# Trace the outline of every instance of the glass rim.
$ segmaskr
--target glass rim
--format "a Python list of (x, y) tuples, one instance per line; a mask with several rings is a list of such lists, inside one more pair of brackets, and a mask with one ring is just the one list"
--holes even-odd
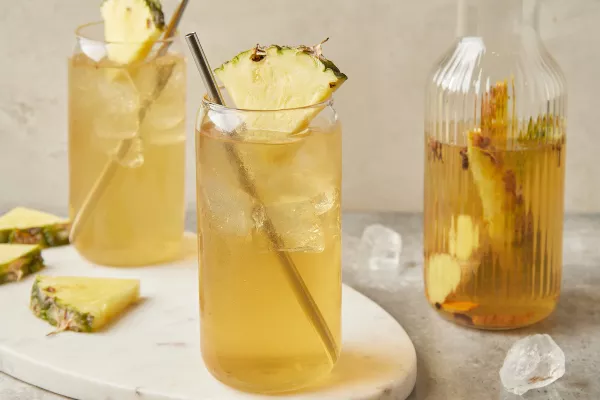
[[(86, 34), (85, 35), (84, 31), (89, 28), (105, 25), (103, 21), (93, 21), (77, 26), (74, 33), (77, 39), (82, 40), (103, 44), (143, 44), (143, 42), (124, 42), (108, 41), (103, 38), (92, 37), (96, 35)], [(171, 37), (167, 39), (161, 38), (156, 39), (152, 44), (154, 45), (164, 43), (171, 43), (179, 38), (179, 31), (176, 31)]]
[[(208, 93), (205, 93), (202, 99), (202, 104), (206, 107), (216, 111), (234, 112), (251, 113), (268, 113), (279, 112), (294, 111), (315, 109), (328, 107), (329, 106), (333, 106), (334, 103), (333, 96), (330, 96), (326, 99), (320, 102), (302, 106), (286, 108), (274, 109), (248, 109), (233, 107), (228, 106), (219, 104), (212, 101), (208, 99)], [(219, 88), (223, 90), (224, 86)]]

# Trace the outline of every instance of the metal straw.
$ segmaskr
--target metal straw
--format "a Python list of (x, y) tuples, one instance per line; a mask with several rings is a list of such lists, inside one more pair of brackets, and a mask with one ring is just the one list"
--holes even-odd
[[(266, 212), (263, 225), (265, 232), (283, 267), (284, 271), (297, 299), (305, 314), (314, 327), (322, 342), (330, 362), (335, 363), (337, 359), (337, 347), (332, 334), (324, 318), (298, 270), (287, 251), (279, 250), (285, 247), (282, 238), (278, 235), (275, 226)], [(185, 36), (187, 42), (196, 64), (200, 72), (211, 101), (220, 105), (225, 105), (223, 98), (218, 87), (206, 56), (195, 32)], [(237, 169), (239, 181), (244, 190), (260, 204), (263, 204), (252, 180), (234, 145), (229, 142), (224, 142), (225, 149), (231, 162)]]
[[(170, 63), (165, 65), (160, 66), (156, 85), (150, 97), (145, 99), (138, 113), (138, 131), (133, 137), (121, 140), (115, 152), (110, 158), (87, 195), (78, 211), (72, 221), (69, 237), (70, 243), (74, 242), (92, 213), (95, 207), (109, 185), (119, 167), (119, 160), (124, 159), (134, 143), (134, 141), (139, 135), (139, 128), (144, 120), (148, 110), (154, 101), (158, 98), (165, 87), (173, 71), (174, 63)], [(175, 33), (189, 0), (182, 0), (175, 11), (164, 33), (163, 38), (164, 41), (155, 56), (160, 57), (165, 55), (172, 42), (169, 40)]]

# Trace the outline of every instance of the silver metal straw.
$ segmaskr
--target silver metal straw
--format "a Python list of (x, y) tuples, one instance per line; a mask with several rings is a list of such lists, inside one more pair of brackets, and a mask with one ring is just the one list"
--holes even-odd
[[(131, 138), (121, 140), (115, 152), (108, 161), (84, 200), (81, 206), (72, 221), (69, 235), (69, 239), (72, 244), (75, 241), (91, 214), (112, 180), (119, 166), (119, 160), (124, 159), (134, 143), (134, 139), (138, 137), (139, 131)], [(138, 113), (138, 130), (145, 118), (146, 114), (153, 102), (157, 99), (168, 82), (174, 67), (173, 62), (160, 67), (157, 82), (153, 92), (149, 98), (145, 99)], [(182, 0), (175, 11), (163, 35), (163, 43), (157, 52), (156, 57), (164, 56), (167, 52), (172, 42), (169, 40), (175, 33), (189, 0)]]
[[(335, 363), (337, 359), (337, 347), (332, 334), (324, 318), (298, 270), (287, 251), (279, 250), (285, 247), (283, 241), (277, 232), (270, 217), (265, 212), (264, 230), (284, 269), (286, 276), (303, 311), (315, 329), (320, 338), (331, 363)], [(220, 105), (225, 105), (223, 99), (209, 64), (195, 32), (185, 36), (187, 42), (196, 64), (200, 72), (211, 101)], [(233, 165), (237, 168), (239, 181), (244, 190), (260, 204), (263, 204), (252, 180), (243, 162), (232, 143), (224, 142), (225, 149)]]

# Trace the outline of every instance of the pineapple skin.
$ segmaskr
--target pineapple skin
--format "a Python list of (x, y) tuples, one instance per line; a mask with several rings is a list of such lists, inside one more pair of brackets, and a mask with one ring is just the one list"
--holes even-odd
[(26, 229), (13, 229), (0, 231), (0, 243), (27, 244), (37, 244), (44, 248), (49, 247), (53, 247), (67, 245), (69, 244), (69, 236), (70, 224), (54, 224), (40, 227), (34, 227)]
[(17, 259), (7, 264), (0, 266), (0, 284), (18, 281), (24, 277), (42, 270), (44, 267), (43, 259), (41, 255), (41, 249), (38, 249), (25, 256)]
[[(348, 79), (347, 75), (341, 72), (339, 68), (330, 60), (315, 52), (314, 47), (304, 46), (299, 46), (295, 47), (291, 46), (285, 46), (273, 45), (263, 48), (257, 45), (257, 47), (252, 49), (246, 50), (239, 53), (230, 60), (225, 62), (214, 70), (215, 74), (219, 74), (225, 70), (230, 65), (234, 65), (245, 59), (250, 58), (257, 62), (261, 61), (271, 50), (275, 50), (277, 53), (282, 54), (285, 52), (290, 52), (294, 54), (305, 53), (316, 58), (316, 59), (322, 63), (323, 68), (323, 72), (331, 71), (338, 80), (339, 81), (335, 83), (339, 86)], [(258, 58), (252, 58), (257, 56), (257, 50), (259, 53)]]
[(30, 308), (36, 316), (59, 328), (65, 324), (68, 320), (68, 330), (79, 332), (92, 332), (94, 317), (88, 313), (83, 313), (71, 307), (62, 304), (59, 298), (54, 297), (50, 287), (45, 289), (40, 286), (40, 277), (37, 276), (32, 288), (30, 303)]

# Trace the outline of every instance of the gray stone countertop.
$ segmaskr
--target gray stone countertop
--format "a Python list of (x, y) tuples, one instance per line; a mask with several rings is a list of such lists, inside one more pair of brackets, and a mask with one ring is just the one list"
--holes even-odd
[[(409, 400), (514, 400), (522, 398), (508, 393), (502, 389), (498, 373), (507, 351), (514, 341), (531, 333), (549, 333), (564, 351), (566, 356), (566, 375), (546, 388), (528, 392), (523, 398), (530, 400), (551, 400), (600, 399), (600, 216), (569, 215), (565, 221), (564, 266), (562, 294), (557, 310), (547, 319), (533, 326), (513, 331), (495, 332), (481, 331), (460, 327), (439, 317), (425, 301), (422, 276), (422, 216), (418, 214), (376, 213), (345, 213), (343, 227), (347, 242), (360, 236), (364, 227), (374, 223), (380, 223), (396, 230), (402, 235), (403, 247), (401, 262), (406, 269), (396, 278), (373, 275), (357, 279), (349, 272), (345, 272), (344, 281), (373, 299), (399, 321), (413, 341), (417, 352), (418, 364), (417, 384)], [(0, 373), (0, 400), (56, 400), (64, 398), (38, 389)], [(349, 246), (344, 246), (345, 265), (353, 253)], [(190, 215), (188, 229), (194, 229), (195, 223)]]

